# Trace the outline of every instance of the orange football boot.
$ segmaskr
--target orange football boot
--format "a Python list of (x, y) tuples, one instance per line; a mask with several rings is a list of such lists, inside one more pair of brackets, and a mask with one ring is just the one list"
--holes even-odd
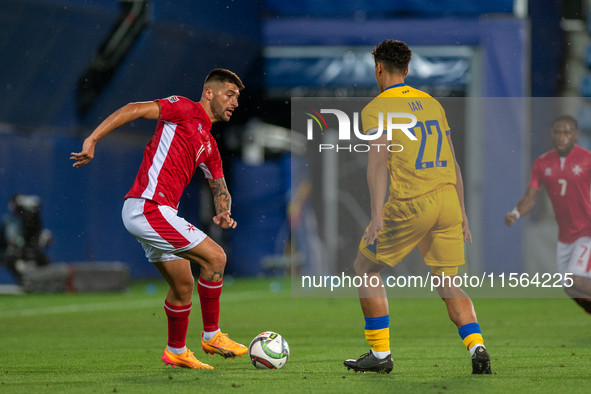
[(179, 366), (183, 368), (200, 369), (213, 369), (213, 367), (207, 364), (201, 362), (194, 357), (193, 353), (188, 349), (182, 354), (178, 355), (171, 352), (166, 348), (163, 354), (162, 359), (166, 366), (170, 365), (174, 368), (175, 366)]
[(222, 333), (220, 330), (210, 341), (204, 341), (202, 332), (202, 347), (205, 352), (211, 354), (218, 354), (226, 358), (230, 357), (233, 359), (237, 356), (241, 356), (247, 352), (247, 347), (241, 344), (235, 342), (228, 337), (228, 334)]

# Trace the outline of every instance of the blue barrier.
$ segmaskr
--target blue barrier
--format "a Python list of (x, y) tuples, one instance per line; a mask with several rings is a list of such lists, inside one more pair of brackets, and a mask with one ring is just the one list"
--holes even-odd
[(287, 207), (287, 189), (289, 185), (289, 155), (278, 161), (265, 161), (263, 165), (251, 166), (236, 159), (232, 164), (232, 181), (229, 188), (232, 196), (233, 216), (239, 225), (233, 230), (231, 243), (232, 259), (228, 265), (228, 271), (239, 276), (252, 276), (265, 273), (260, 261), (265, 257), (272, 255), (283, 255), (287, 240), (288, 228), (286, 211)]
[[(113, 134), (97, 146), (95, 159), (88, 165), (78, 169), (73, 168), (69, 156), (71, 152), (80, 150), (83, 140), (75, 138), (53, 138), (49, 136), (27, 137), (0, 133), (0, 174), (2, 181), (0, 192), (0, 213), (6, 212), (7, 208), (1, 209), (14, 193), (36, 194), (42, 199), (42, 224), (53, 232), (53, 245), (47, 250), (52, 262), (119, 261), (129, 263), (132, 277), (147, 277), (159, 275), (156, 269), (145, 259), (142, 248), (123, 226), (120, 213), (125, 195), (131, 186), (137, 173), (147, 138), (125, 138)], [(3, 274), (0, 280), (7, 280)]]

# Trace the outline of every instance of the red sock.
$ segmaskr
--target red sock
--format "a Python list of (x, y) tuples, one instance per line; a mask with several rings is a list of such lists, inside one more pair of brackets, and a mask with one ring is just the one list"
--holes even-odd
[(192, 303), (182, 306), (176, 306), (171, 304), (165, 299), (164, 309), (168, 319), (168, 346), (174, 348), (183, 348), (185, 345), (186, 336), (189, 322), (189, 316), (191, 309)]
[(223, 281), (217, 282), (211, 282), (199, 277), (197, 287), (200, 300), (203, 321), (204, 331), (211, 332), (219, 329), (220, 298), (222, 290)]

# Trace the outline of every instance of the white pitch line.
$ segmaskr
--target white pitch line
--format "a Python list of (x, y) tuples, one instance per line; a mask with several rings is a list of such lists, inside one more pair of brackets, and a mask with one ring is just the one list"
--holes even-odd
[[(100, 311), (133, 309), (146, 308), (161, 308), (164, 301), (156, 299), (143, 299), (145, 300), (108, 302), (103, 303), (81, 304), (74, 304), (15, 310), (5, 311), (0, 311), (0, 318), (32, 316), (47, 315), (69, 313)], [(230, 293), (226, 295), (222, 294), (221, 299), (221, 303), (242, 301), (246, 300), (261, 299), (269, 298), (269, 292), (265, 291), (245, 291), (241, 292)], [(277, 297), (278, 293), (273, 293), (273, 297)]]

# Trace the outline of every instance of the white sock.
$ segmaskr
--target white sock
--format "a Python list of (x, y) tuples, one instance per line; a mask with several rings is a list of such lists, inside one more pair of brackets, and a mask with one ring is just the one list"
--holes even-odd
[(379, 359), (382, 359), (386, 357), (391, 354), (390, 350), (386, 351), (379, 351), (379, 352), (372, 349), (371, 351), (374, 356)]
[(219, 331), (220, 333), (220, 331), (219, 327), (216, 331), (208, 332), (204, 331), (203, 334), (203, 339), (204, 341), (208, 341), (212, 339)]
[(481, 347), (485, 348), (484, 345), (481, 344), (477, 344), (473, 346), (469, 349), (470, 355), (471, 357), (474, 354), (478, 347), (483, 346)]
[(184, 353), (186, 350), (187, 349), (186, 346), (185, 346), (181, 348), (173, 348), (169, 346), (167, 346), (168, 351), (174, 354), (175, 354), (179, 355)]

